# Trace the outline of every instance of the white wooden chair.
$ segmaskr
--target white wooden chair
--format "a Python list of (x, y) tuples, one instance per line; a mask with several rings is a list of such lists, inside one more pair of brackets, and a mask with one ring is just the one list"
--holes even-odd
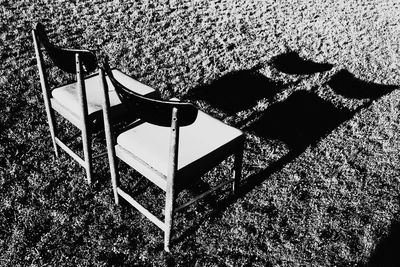
[[(113, 191), (115, 202), (119, 204), (119, 197), (123, 198), (164, 231), (164, 250), (169, 251), (174, 214), (178, 211), (226, 184), (233, 183), (233, 192), (237, 189), (240, 179), (245, 137), (242, 132), (198, 110), (192, 104), (175, 101), (161, 101), (142, 96), (130, 91), (116, 80), (107, 62), (104, 62), (104, 69), (100, 68), (99, 73), (104, 91), (104, 119)], [(164, 216), (164, 222), (146, 209), (119, 186), (119, 173), (117, 169), (117, 158), (130, 166), (157, 186), (166, 192)], [(187, 186), (196, 183), (201, 176), (219, 164), (230, 155), (235, 155), (234, 170), (234, 178), (224, 182), (179, 207), (175, 207), (177, 194)], [(104, 73), (106, 73), (121, 99), (139, 119), (133, 127), (121, 133), (114, 139), (109, 113), (110, 102), (107, 95), (108, 86)]]
[[(99, 85), (99, 77), (96, 71), (93, 75), (84, 77), (84, 75), (93, 72), (97, 69), (97, 61), (95, 55), (91, 52), (86, 50), (62, 48), (54, 45), (49, 41), (44, 28), (42, 24), (38, 23), (32, 31), (35, 51), (41, 84), (51, 136), (55, 153), (58, 158), (58, 147), (62, 148), (66, 152), (81, 165), (86, 169), (86, 175), (88, 183), (91, 184), (92, 170), (92, 161), (91, 136), (93, 132), (94, 121), (102, 121), (102, 89)], [(55, 111), (74, 125), (81, 130), (84, 155), (83, 159), (78, 155), (64, 142), (57, 137), (58, 130), (55, 121), (55, 112)], [(61, 86), (57, 88), (50, 88), (43, 53), (45, 51), (56, 67), (67, 73), (76, 74), (76, 82)], [(152, 88), (140, 83), (122, 72), (115, 69), (112, 72), (117, 80), (131, 90), (143, 95), (152, 95), (156, 93)], [(111, 83), (108, 80), (109, 86), (108, 96), (110, 100), (111, 112), (114, 114), (121, 114), (123, 111), (121, 103)]]

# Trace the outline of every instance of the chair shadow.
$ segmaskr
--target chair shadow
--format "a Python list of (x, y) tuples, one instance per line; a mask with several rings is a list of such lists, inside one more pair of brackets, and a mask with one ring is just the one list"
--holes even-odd
[(253, 107), (257, 102), (259, 100), (266, 98), (271, 98), (288, 85), (281, 82), (277, 82), (270, 79), (257, 71), (257, 67), (252, 69), (242, 70), (232, 72), (225, 75), (208, 84), (193, 88), (185, 98), (192, 100), (203, 100), (207, 102), (212, 106), (220, 110), (228, 115), (233, 115), (240, 111)]
[[(371, 99), (354, 110), (350, 110), (346, 108), (339, 108), (309, 91), (296, 91), (282, 102), (273, 105), (263, 112), (261, 116), (243, 130), (254, 132), (257, 136), (268, 139), (276, 139), (286, 143), (290, 151), (279, 159), (264, 169), (243, 179), (239, 192), (235, 195), (229, 195), (219, 200), (215, 197), (206, 202), (213, 207), (211, 211), (204, 216), (197, 216), (195, 222), (185, 230), (175, 239), (171, 242), (177, 243), (192, 235), (201, 224), (208, 220), (210, 221), (218, 219), (226, 209), (253, 189), (258, 186), (268, 177), (274, 173), (279, 171), (287, 164), (294, 160), (304, 152), (308, 146), (315, 144), (343, 123), (351, 118), (362, 110), (371, 105), (373, 99), (377, 99), (385, 94), (380, 93), (365, 95), (363, 96)], [(369, 84), (371, 92), (375, 90), (380, 91), (384, 88), (385, 93), (389, 93), (397, 86), (389, 86), (377, 84)], [(347, 80), (343, 79), (340, 84), (346, 85)], [(398, 229), (395, 233), (396, 239), (398, 236)], [(338, 79), (336, 75), (331, 79)], [(359, 80), (360, 83), (364, 82)]]
[(271, 65), (281, 72), (288, 74), (299, 74), (297, 75), (312, 74), (327, 71), (332, 69), (333, 65), (328, 63), (319, 63), (308, 60), (302, 59), (297, 52), (291, 51), (286, 53), (281, 54), (271, 59)]
[(254, 133), (259, 136), (268, 139), (274, 139), (282, 141), (288, 146), (291, 151), (300, 153), (306, 149), (309, 145), (314, 145), (317, 141), (335, 128), (343, 122), (350, 118), (355, 113), (345, 108), (339, 109), (332, 104), (320, 98), (316, 95), (307, 91), (296, 91), (283, 102), (275, 104), (265, 111), (263, 115), (246, 129), (247, 130)]
[(394, 222), (391, 226), (388, 236), (381, 241), (377, 246), (371, 256), (371, 257), (365, 267), (388, 266), (400, 266), (400, 256), (399, 252), (400, 244), (400, 222)]
[(386, 85), (373, 83), (364, 81), (357, 78), (351, 73), (346, 70), (342, 70), (337, 73), (331, 77), (327, 84), (338, 94), (343, 96), (347, 98), (358, 99), (372, 98), (373, 99), (381, 97), (384, 95), (389, 93), (399, 86), (395, 85)]

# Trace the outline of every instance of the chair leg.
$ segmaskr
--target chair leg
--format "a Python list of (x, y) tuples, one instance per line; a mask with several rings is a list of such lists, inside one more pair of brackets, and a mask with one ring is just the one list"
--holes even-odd
[(56, 141), (56, 126), (54, 112), (51, 108), (52, 107), (46, 107), (48, 122), (50, 132), (53, 145), (54, 153), (55, 151), (55, 155), (58, 159), (59, 155), (59, 150)]
[(109, 158), (110, 169), (112, 186), (113, 187), (113, 191), (115, 203), (117, 206), (119, 203), (119, 196), (117, 190), (118, 173), (117, 167), (116, 165), (117, 163), (115, 159), (115, 155), (113, 155), (113, 158)]
[(233, 188), (233, 193), (236, 194), (240, 185), (240, 183), (242, 172), (243, 153), (243, 148), (242, 146), (235, 152), (234, 157), (234, 177)]
[(108, 159), (110, 168), (111, 180), (113, 191), (115, 203), (117, 206), (119, 203), (118, 187), (117, 181), (118, 183), (118, 175), (119, 175), (117, 167), (118, 161), (117, 163), (115, 148), (115, 140), (113, 134), (112, 127), (110, 121), (110, 113), (109, 111), (110, 107), (107, 83), (105, 79), (104, 72), (101, 67), (99, 70), (100, 84), (102, 89), (103, 95), (103, 100), (102, 107), (103, 115), (104, 131), (106, 139)]
[(175, 203), (175, 198), (173, 194), (173, 192), (168, 192), (168, 190), (166, 194), (165, 215), (165, 220), (164, 241), (164, 249), (166, 252), (170, 252), (170, 243), (172, 234), (173, 220), (173, 215)]
[(82, 130), (82, 138), (84, 154), (85, 161), (85, 165), (86, 173), (88, 184), (91, 184), (92, 176), (92, 155), (91, 142), (91, 138), (88, 131), (87, 127), (84, 127)]
[(168, 172), (167, 181), (166, 195), (165, 212), (165, 234), (164, 247), (165, 251), (170, 252), (170, 244), (172, 232), (173, 222), (173, 215), (175, 207), (175, 199), (176, 195), (175, 190), (175, 184), (174, 186), (177, 170), (178, 163), (179, 139), (179, 135), (178, 110), (175, 106), (172, 111), (172, 115), (170, 143), (170, 149), (169, 162), (170, 164)]

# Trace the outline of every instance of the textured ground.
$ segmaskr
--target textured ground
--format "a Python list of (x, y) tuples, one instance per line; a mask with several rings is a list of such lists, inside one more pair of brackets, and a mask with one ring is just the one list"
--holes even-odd
[[(396, 250), (400, 245), (399, 220), (400, 164), (399, 93), (400, 75), (400, 2), (396, 0), (300, 1), (214, 0), (144, 2), (140, 1), (36, 1), (32, 3), (0, 0), (0, 263), (5, 266), (107, 266), (111, 265), (254, 266), (382, 266), (386, 262), (400, 263)], [(86, 185), (83, 171), (65, 154), (58, 161), (52, 154), (30, 30), (38, 20), (45, 25), (53, 41), (60, 45), (88, 48), (109, 56), (112, 64), (159, 90), (165, 97), (177, 96), (195, 103), (199, 108), (245, 131), (247, 138), (244, 166), (245, 183), (239, 196), (233, 199), (226, 193), (203, 202), (178, 216), (178, 227), (187, 224), (185, 230), (178, 231), (171, 256), (162, 251), (162, 232), (128, 206), (115, 206), (112, 200), (106, 159), (96, 162), (96, 183), (91, 186)], [(220, 167), (205, 178), (206, 183), (230, 174), (229, 164)], [(52, 86), (67, 81), (52, 71)], [(155, 188), (144, 195), (159, 194)], [(300, 62), (298, 55), (309, 63)], [(311, 61), (326, 64), (316, 66)]]

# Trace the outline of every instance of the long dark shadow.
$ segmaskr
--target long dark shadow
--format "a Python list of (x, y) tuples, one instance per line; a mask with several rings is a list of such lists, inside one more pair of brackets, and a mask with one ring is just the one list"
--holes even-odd
[(354, 110), (350, 110), (346, 108), (338, 108), (331, 103), (322, 99), (314, 93), (306, 91), (298, 91), (289, 96), (285, 101), (273, 105), (268, 109), (251, 124), (245, 130), (251, 131), (261, 137), (268, 139), (276, 139), (285, 143), (289, 148), (288, 154), (258, 173), (246, 178), (247, 185), (243, 190), (248, 192), (253, 188), (258, 185), (269, 175), (274, 172), (278, 171), (288, 163), (296, 158), (303, 153), (308, 146), (312, 146), (317, 143), (332, 131), (361, 111), (371, 105), (372, 101), (377, 99), (399, 87), (395, 85), (385, 85), (366, 82), (356, 78), (347, 71), (340, 71), (331, 78), (327, 83), (328, 85), (344, 92), (348, 95), (352, 95), (351, 91), (356, 90), (363, 92), (357, 94), (357, 99), (368, 99), (370, 100)]

